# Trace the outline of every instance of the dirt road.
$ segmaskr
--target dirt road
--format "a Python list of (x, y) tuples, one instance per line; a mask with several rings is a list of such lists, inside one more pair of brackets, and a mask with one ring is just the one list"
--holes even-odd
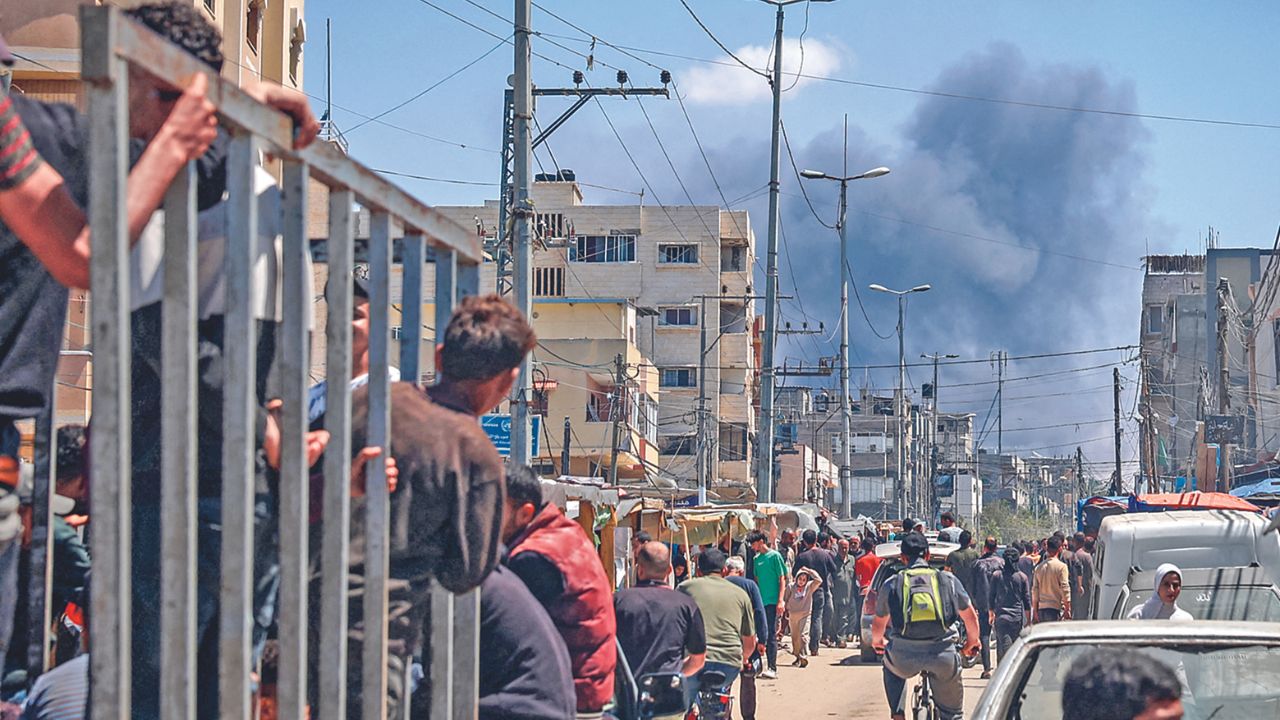
[[(802, 669), (789, 667), (790, 655), (780, 654), (778, 680), (757, 679), (757, 720), (783, 720), (787, 718), (838, 718), (842, 720), (886, 720), (889, 716), (882, 681), (882, 670), (879, 664), (864, 665), (857, 661), (857, 649), (837, 650), (822, 648), (820, 656), (810, 659), (809, 667)], [(979, 679), (981, 666), (963, 672), (965, 688), (965, 712), (971, 712), (987, 682)], [(845, 658), (852, 658), (847, 666), (840, 663)], [(738, 697), (739, 689), (735, 683), (734, 694)], [(735, 707), (735, 719), (741, 716)]]

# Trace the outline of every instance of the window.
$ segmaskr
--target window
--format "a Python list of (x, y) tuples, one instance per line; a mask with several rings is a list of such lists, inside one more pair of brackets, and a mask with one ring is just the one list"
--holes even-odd
[(573, 236), (573, 225), (562, 213), (536, 213), (534, 221), (534, 227), (538, 238), (545, 242), (553, 240), (563, 240)]
[(246, 16), (246, 41), (251, 51), (255, 54), (259, 52), (261, 28), (262, 22), (262, 10), (263, 0), (251, 0), (248, 4)]
[(1149, 305), (1146, 309), (1146, 325), (1145, 332), (1148, 334), (1161, 334), (1164, 330), (1164, 307), (1160, 305)]
[(830, 437), (831, 442), (830, 446), (832, 456), (842, 454), (842, 438), (841, 434), (832, 434)]
[(697, 441), (695, 435), (679, 435), (675, 436), (662, 436), (660, 443), (659, 452), (663, 455), (674, 455), (691, 456), (696, 454)]
[(814, 397), (814, 411), (820, 413), (825, 413), (829, 411), (830, 403), (830, 399), (828, 395), (824, 393), (822, 393)]
[(661, 370), (660, 383), (660, 387), (691, 388), (697, 386), (697, 368), (664, 368)]
[(216, 7), (215, 9), (216, 0), (204, 0), (204, 5), (208, 12), (212, 15), (216, 13)]
[(698, 264), (698, 246), (694, 244), (673, 244), (671, 245), (658, 245), (658, 264)]
[(720, 426), (719, 435), (719, 460), (729, 462), (747, 460), (747, 450), (748, 434), (745, 426), (738, 424), (725, 424)]
[(742, 246), (730, 246), (721, 248), (721, 272), (740, 272), (746, 270), (746, 252), (747, 248)]
[(391, 328), (391, 333), (392, 339), (398, 341), (402, 339), (403, 335), (402, 326), (395, 326)]
[(659, 317), (659, 326), (697, 326), (697, 314), (694, 308), (688, 307), (670, 307), (661, 309)]
[(607, 236), (577, 236), (570, 248), (570, 261), (588, 263), (619, 262), (635, 262), (635, 255), (636, 235), (609, 235)]
[(564, 268), (558, 267), (534, 267), (533, 272), (533, 296), (538, 297), (564, 297)]
[(289, 76), (292, 83), (298, 84), (300, 79), (299, 69), (301, 64), (301, 57), (306, 35), (305, 23), (298, 13), (298, 9), (292, 9), (291, 14), (293, 29), (290, 39), (289, 60)]

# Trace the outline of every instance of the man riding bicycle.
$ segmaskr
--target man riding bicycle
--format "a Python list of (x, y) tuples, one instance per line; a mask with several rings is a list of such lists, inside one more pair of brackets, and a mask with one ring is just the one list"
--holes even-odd
[(924, 673), (928, 678), (934, 701), (943, 720), (959, 720), (963, 715), (963, 687), (961, 679), (961, 659), (955, 648), (957, 618), (964, 623), (967, 637), (963, 651), (967, 656), (976, 653), (980, 646), (978, 620), (968, 595), (961, 584), (951, 573), (933, 568), (929, 565), (928, 541), (921, 533), (913, 532), (906, 535), (901, 542), (901, 559), (905, 568), (884, 581), (878, 593), (872, 632), (873, 647), (884, 654), (884, 685), (893, 720), (903, 720), (905, 716), (904, 690), (907, 678)]

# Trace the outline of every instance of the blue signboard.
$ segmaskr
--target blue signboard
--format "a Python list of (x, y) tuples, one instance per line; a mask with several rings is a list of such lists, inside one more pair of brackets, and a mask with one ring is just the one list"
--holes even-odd
[[(512, 420), (510, 414), (491, 414), (482, 416), (480, 420), (482, 427), (493, 443), (501, 456), (506, 457), (510, 456), (511, 446), (511, 430)], [(540, 449), (541, 416), (531, 415), (532, 446), (531, 457), (538, 457)]]

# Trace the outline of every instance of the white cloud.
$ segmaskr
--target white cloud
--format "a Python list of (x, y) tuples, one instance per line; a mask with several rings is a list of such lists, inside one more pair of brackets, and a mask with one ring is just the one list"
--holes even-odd
[[(740, 66), (727, 56), (723, 56), (723, 61), (730, 64), (692, 67), (680, 80), (681, 87), (691, 101), (705, 104), (738, 105), (769, 100), (771, 96), (771, 90), (765, 78)], [(798, 39), (784, 39), (783, 54), (783, 90), (791, 89), (793, 82), (797, 90), (816, 81), (802, 76), (797, 81), (795, 73), (801, 72), (805, 75), (828, 75), (840, 69), (842, 62), (840, 50), (834, 45), (810, 38), (804, 41), (803, 68), (801, 62), (800, 43)], [(754, 68), (772, 68), (772, 45), (750, 45), (734, 51), (738, 58)]]

